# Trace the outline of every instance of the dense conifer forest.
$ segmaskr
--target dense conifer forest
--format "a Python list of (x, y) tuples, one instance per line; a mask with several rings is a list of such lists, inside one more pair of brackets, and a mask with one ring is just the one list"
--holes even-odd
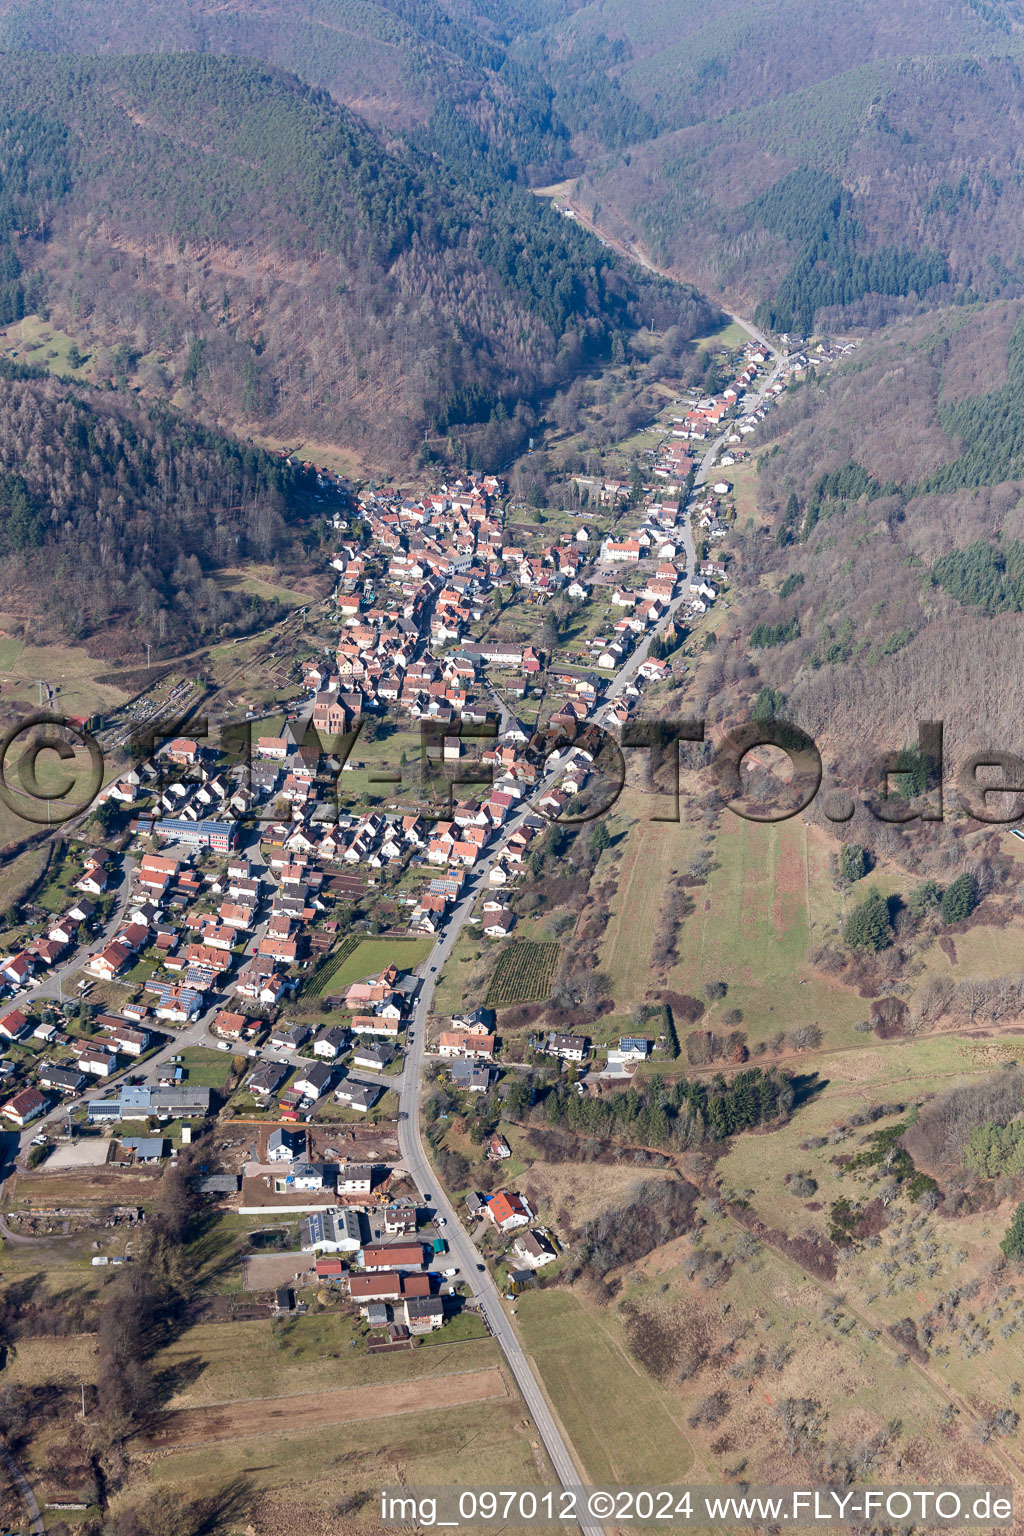
[(0, 274), (0, 302), (11, 316), (42, 304), (86, 339), (146, 360), (151, 393), (183, 387), (192, 410), (229, 428), (242, 424), (351, 445), (384, 462), (405, 462), (425, 437), (492, 465), (522, 446), (547, 395), (642, 325), (679, 326), (687, 336), (707, 325), (714, 312), (699, 296), (634, 268), (523, 189), (482, 178), (462, 184), (436, 157), (407, 142), (389, 148), (353, 114), (291, 76), (246, 61), (171, 53), (90, 61), (9, 55), (0, 62), (0, 112), (12, 167), (7, 224), (19, 226)]

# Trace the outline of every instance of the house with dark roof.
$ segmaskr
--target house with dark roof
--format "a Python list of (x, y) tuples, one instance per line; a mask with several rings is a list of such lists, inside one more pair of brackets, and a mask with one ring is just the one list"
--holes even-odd
[(414, 1334), (429, 1332), (441, 1328), (444, 1322), (444, 1307), (440, 1297), (424, 1297), (422, 1298), (406, 1298), (403, 1305), (406, 1322), (410, 1332)]
[(277, 1127), (269, 1135), (267, 1145), (267, 1159), (272, 1162), (286, 1161), (290, 1162), (303, 1156), (306, 1145), (306, 1131), (292, 1131), (282, 1127)]
[(384, 1231), (389, 1234), (407, 1235), (416, 1231), (417, 1223), (417, 1206), (405, 1197), (389, 1203), (384, 1210)]
[(380, 1096), (381, 1090), (377, 1085), (346, 1080), (334, 1090), (334, 1099), (338, 1104), (365, 1113), (371, 1108)]
[(350, 1194), (370, 1194), (373, 1182), (373, 1164), (364, 1164), (350, 1163), (342, 1166), (339, 1170), (337, 1180), (339, 1193)]
[(292, 1086), (307, 1099), (319, 1099), (328, 1089), (334, 1076), (335, 1068), (324, 1062), (305, 1063), (297, 1073)]
[(215, 1174), (202, 1176), (193, 1181), (195, 1189), (201, 1194), (215, 1196), (225, 1196), (237, 1193), (240, 1188), (241, 1181), (239, 1174)]
[(457, 1060), (452, 1063), (451, 1074), (453, 1085), (460, 1090), (478, 1093), (486, 1092), (493, 1076), (493, 1068), (467, 1060)]
[(288, 1075), (288, 1069), (282, 1064), (270, 1062), (263, 1064), (250, 1074), (247, 1084), (248, 1091), (255, 1097), (265, 1098), (274, 1093)]
[(73, 1068), (44, 1065), (40, 1070), (39, 1081), (41, 1088), (57, 1090), (62, 1093), (78, 1093), (87, 1081), (84, 1075)]
[(303, 1252), (318, 1252), (326, 1254), (354, 1253), (362, 1247), (362, 1227), (359, 1213), (352, 1209), (334, 1207), (319, 1211), (311, 1212), (299, 1222), (299, 1246)]
[(166, 1142), (163, 1137), (144, 1137), (129, 1136), (120, 1138), (121, 1151), (132, 1153), (135, 1163), (148, 1163), (160, 1161), (165, 1155)]
[(384, 1071), (394, 1058), (396, 1052), (390, 1045), (384, 1043), (380, 1045), (357, 1044), (354, 1049), (352, 1064), (355, 1068), (380, 1072)]
[(298, 1049), (310, 1035), (310, 1031), (308, 1027), (302, 1024), (294, 1023), (281, 1023), (274, 1026), (269, 1039), (270, 1045), (277, 1049)]
[(329, 1060), (334, 1060), (344, 1051), (349, 1037), (347, 1029), (341, 1026), (331, 1026), (318, 1035), (313, 1045), (314, 1055)]
[(556, 1260), (558, 1256), (557, 1251), (544, 1233), (534, 1230), (529, 1230), (517, 1236), (513, 1243), (513, 1251), (523, 1265), (533, 1270), (538, 1269)]

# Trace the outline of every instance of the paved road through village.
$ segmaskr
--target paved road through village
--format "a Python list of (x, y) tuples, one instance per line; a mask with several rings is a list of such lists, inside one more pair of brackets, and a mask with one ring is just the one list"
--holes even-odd
[[(568, 1443), (554, 1417), (534, 1371), (521, 1346), (511, 1317), (475, 1244), (442, 1187), (428, 1159), (421, 1132), (421, 1103), (426, 1050), (426, 1023), (431, 1012), (438, 975), (448, 959), (479, 895), (487, 888), (487, 875), (499, 852), (532, 812), (537, 799), (557, 781), (560, 769), (557, 763), (509, 820), (487, 855), (466, 879), (464, 895), (446, 921), (429, 956), (420, 968), (422, 979), (410, 1019), (406, 1058), (402, 1076), (386, 1080), (399, 1094), (399, 1145), (401, 1161), (429, 1210), (445, 1221), (443, 1232), (454, 1260), (502, 1351), (531, 1414), (556, 1475), (564, 1487), (578, 1486), (583, 1479)], [(134, 863), (126, 858), (111, 918), (101, 935), (31, 994), (32, 999), (56, 998), (62, 986), (122, 923), (127, 906)], [(688, 566), (682, 587), (653, 633), (668, 628), (688, 595), (687, 586), (696, 573), (696, 556), (689, 512), (728, 434), (726, 430), (707, 447), (700, 462), (681, 531)], [(215, 1008), (178, 1033), (143, 1069), (147, 1081), (156, 1082), (159, 1068), (185, 1046), (212, 1043), (208, 1032)], [(598, 723), (606, 718), (607, 706), (623, 692), (648, 654), (649, 636), (629, 656), (608, 685), (592, 716)], [(67, 1113), (59, 1106), (35, 1122), (18, 1138), (17, 1152), (24, 1152), (41, 1127)], [(602, 1536), (603, 1527), (584, 1516), (579, 1521), (585, 1536)], [(775, 364), (759, 391), (762, 397), (783, 366), (775, 353)], [(250, 840), (249, 855), (262, 863), (257, 832)], [(246, 945), (252, 954), (265, 927), (264, 922)], [(739, 321), (753, 337), (768, 346), (766, 338), (744, 321)], [(373, 1074), (357, 1073), (356, 1078), (369, 1079)], [(10, 1171), (13, 1155), (0, 1176)], [(115, 1079), (103, 1086), (108, 1092)]]
[[(423, 977), (409, 1025), (409, 1040), (400, 1091), (399, 1146), (403, 1163), (428, 1208), (445, 1219), (444, 1233), (455, 1261), (477, 1300), (493, 1336), (498, 1341), (535, 1422), (553, 1468), (563, 1486), (579, 1485), (583, 1478), (521, 1346), (513, 1322), (477, 1249), (429, 1163), (422, 1139), (420, 1116), (426, 1044), (426, 1021), (431, 1012), (437, 979), (472, 911), (475, 900), (487, 885), (487, 874), (498, 853), (531, 812), (535, 802), (558, 777), (557, 765), (535, 790), (529, 801), (511, 818), (491, 850), (465, 881), (465, 894), (447, 920), (421, 970)], [(688, 594), (687, 587), (696, 573), (696, 555), (690, 516), (691, 507), (727, 437), (728, 429), (708, 445), (701, 459), (683, 521), (683, 539), (688, 567), (680, 595), (673, 600), (654, 633), (668, 628)], [(605, 718), (607, 704), (616, 698), (633, 678), (649, 651), (649, 636), (628, 657), (609, 684), (593, 714), (597, 722)], [(775, 362), (759, 393), (761, 399), (781, 371), (781, 360), (763, 335), (741, 321), (749, 333), (771, 349)], [(603, 1527), (585, 1518), (580, 1521), (585, 1536), (601, 1536)]]

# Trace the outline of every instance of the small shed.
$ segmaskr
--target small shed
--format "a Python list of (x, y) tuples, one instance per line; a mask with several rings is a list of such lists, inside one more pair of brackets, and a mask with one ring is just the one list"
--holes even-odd
[(135, 1162), (144, 1163), (158, 1162), (165, 1156), (165, 1139), (160, 1137), (144, 1137), (129, 1136), (121, 1138), (121, 1151), (134, 1153)]

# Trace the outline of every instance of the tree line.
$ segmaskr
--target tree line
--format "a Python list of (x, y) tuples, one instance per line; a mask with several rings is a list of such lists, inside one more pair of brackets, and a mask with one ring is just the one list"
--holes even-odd
[(582, 1096), (560, 1085), (550, 1088), (542, 1103), (547, 1124), (582, 1135), (632, 1142), (653, 1147), (717, 1141), (761, 1125), (787, 1120), (795, 1104), (793, 1080), (784, 1072), (754, 1068), (736, 1074), (730, 1081), (719, 1073), (710, 1081), (680, 1078), (669, 1087), (654, 1077), (643, 1092), (636, 1087), (604, 1097)]

